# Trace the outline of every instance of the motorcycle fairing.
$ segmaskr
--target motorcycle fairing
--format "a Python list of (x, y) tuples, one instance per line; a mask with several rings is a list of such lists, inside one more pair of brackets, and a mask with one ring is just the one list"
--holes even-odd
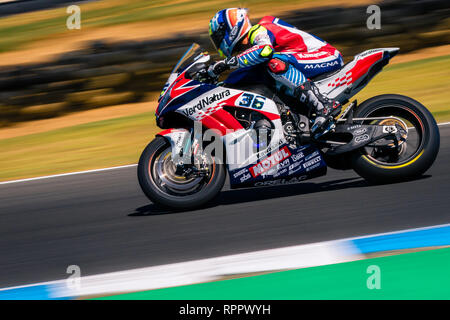
[[(207, 85), (207, 90), (201, 91), (197, 89), (201, 87), (194, 81), (186, 79), (182, 73), (172, 84), (165, 94), (172, 99), (181, 99), (175, 103), (169, 100), (160, 115), (170, 110), (179, 113), (192, 120), (201, 122), (207, 129), (215, 129), (221, 136), (226, 152), (228, 170), (233, 188), (285, 178), (290, 174), (305, 179), (314, 176), (326, 166), (318, 150), (312, 146), (304, 146), (297, 150), (292, 149), (287, 145), (277, 105), (273, 100), (251, 92), (211, 85)], [(224, 107), (251, 109), (263, 115), (273, 123), (274, 134), (266, 151), (252, 152), (252, 147), (256, 142), (255, 137), (251, 136), (252, 128), (244, 129), (240, 122), (231, 115)], [(280, 150), (285, 158), (282, 163), (291, 166), (293, 170), (286, 169), (277, 163), (277, 168), (281, 169), (279, 173), (273, 168), (267, 171), (245, 179), (241, 177), (232, 177), (243, 168), (253, 172), (252, 167), (260, 163), (280, 156)], [(170, 142), (174, 150), (172, 154), (177, 154), (181, 150), (180, 141), (184, 141), (190, 133), (186, 130), (180, 129), (174, 129), (158, 134), (166, 137)], [(317, 154), (314, 167), (302, 167), (303, 163), (312, 154)], [(270, 154), (271, 150), (275, 150), (274, 154)]]
[(380, 48), (365, 51), (355, 56), (353, 60), (345, 65), (342, 69), (323, 79), (314, 82), (318, 88), (319, 91), (331, 99), (335, 99), (342, 102), (348, 101), (353, 96), (361, 90), (389, 61), (399, 50), (399, 48)]
[[(327, 173), (327, 166), (321, 152), (314, 145), (306, 145), (293, 148), (286, 143), (278, 142), (281, 144), (275, 148), (273, 142), (270, 147), (260, 152), (254, 153), (257, 160), (249, 163), (249, 158), (256, 159), (250, 156), (242, 165), (235, 166), (234, 170), (230, 169), (231, 160), (229, 157), (231, 147), (227, 152), (228, 160), (228, 170), (231, 189), (254, 186), (266, 186), (287, 184), (294, 183), (324, 175)], [(190, 132), (185, 129), (168, 129), (157, 134), (164, 137), (170, 142), (172, 149), (172, 156), (179, 154), (185, 143), (186, 139), (190, 139)], [(248, 137), (247, 133), (242, 133), (243, 136)], [(174, 162), (180, 160), (174, 158)]]
[[(207, 129), (216, 129), (223, 137), (231, 132), (243, 129), (242, 125), (228, 112), (223, 109), (225, 106), (229, 107), (251, 109), (262, 114), (271, 121), (280, 121), (280, 116), (276, 104), (271, 100), (265, 97), (249, 92), (223, 87), (214, 87), (214, 88), (194, 98), (182, 106), (178, 107), (176, 112), (180, 113), (194, 121), (200, 121)], [(259, 100), (252, 105), (248, 105), (253, 101)]]
[(201, 48), (197, 45), (193, 44), (179, 61), (170, 75), (169, 78), (165, 84), (158, 101), (158, 106), (156, 112), (156, 121), (159, 122), (159, 118), (165, 114), (176, 110), (181, 106), (189, 101), (196, 96), (200, 95), (216, 87), (216, 86), (191, 79), (187, 74), (190, 70), (196, 66), (205, 64), (210, 60), (210, 56), (206, 53), (202, 52)]
[(190, 131), (182, 128), (178, 128), (176, 129), (167, 129), (163, 131), (158, 133), (157, 136), (161, 136), (167, 139), (171, 145), (171, 155), (172, 159), (176, 164), (181, 159), (177, 157), (181, 154), (187, 140), (190, 139), (191, 135)]
[(217, 87), (213, 85), (201, 83), (201, 82), (185, 78), (183, 73), (171, 84), (162, 96), (159, 102), (158, 107), (156, 111), (156, 115), (157, 119), (165, 114), (170, 112), (175, 111), (179, 108), (188, 103), (194, 98), (203, 94)]
[(278, 149), (261, 156), (257, 162), (234, 170), (229, 170), (230, 182), (231, 188), (236, 188), (256, 186), (268, 186), (294, 183), (327, 174), (327, 166), (320, 151), (315, 147), (311, 145), (300, 146), (294, 149), (286, 144), (282, 144)]

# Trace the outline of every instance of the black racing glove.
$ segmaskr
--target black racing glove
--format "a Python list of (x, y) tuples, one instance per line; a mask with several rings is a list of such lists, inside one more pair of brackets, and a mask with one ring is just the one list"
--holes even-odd
[(213, 78), (218, 78), (219, 75), (225, 71), (227, 71), (229, 68), (225, 61), (226, 60), (221, 60), (212, 65), (209, 66), (208, 70), (208, 74)]

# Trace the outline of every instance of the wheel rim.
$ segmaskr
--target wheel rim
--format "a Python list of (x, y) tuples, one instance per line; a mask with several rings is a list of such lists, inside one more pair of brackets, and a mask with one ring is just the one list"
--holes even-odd
[(388, 119), (380, 120), (371, 123), (381, 125), (395, 125), (400, 131), (400, 135), (406, 139), (399, 144), (397, 149), (393, 144), (386, 148), (369, 147), (367, 146), (361, 149), (364, 159), (373, 164), (383, 168), (394, 169), (406, 166), (414, 162), (422, 155), (425, 138), (424, 126), (422, 121), (415, 112), (406, 106), (393, 104), (389, 105), (383, 105), (370, 111), (363, 117), (385, 117)]
[(209, 161), (208, 170), (209, 174), (203, 177), (194, 176), (190, 177), (181, 176), (176, 173), (176, 166), (172, 160), (171, 147), (166, 145), (165, 148), (160, 149), (149, 161), (149, 174), (150, 178), (159, 190), (167, 194), (177, 196), (187, 196), (198, 192), (204, 188), (210, 181), (214, 173), (214, 162)]

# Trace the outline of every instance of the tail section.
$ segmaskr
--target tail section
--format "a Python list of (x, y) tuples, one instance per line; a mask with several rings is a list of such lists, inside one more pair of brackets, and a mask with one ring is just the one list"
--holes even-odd
[(316, 82), (316, 85), (322, 93), (331, 99), (335, 99), (343, 103), (344, 103), (357, 93), (388, 63), (390, 59), (398, 53), (399, 48), (380, 48), (365, 51), (355, 56), (354, 60), (346, 64), (340, 71), (335, 73), (329, 77), (320, 80)]

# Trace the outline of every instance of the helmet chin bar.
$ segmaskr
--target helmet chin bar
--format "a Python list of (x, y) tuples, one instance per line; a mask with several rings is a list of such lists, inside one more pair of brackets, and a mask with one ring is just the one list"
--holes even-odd
[(250, 21), (248, 17), (248, 9), (244, 8), (229, 8), (220, 11), (211, 19), (209, 29), (209, 34), (217, 51), (218, 51), (221, 57), (227, 57), (231, 56), (235, 48), (243, 39), (247, 34), (251, 27)]

